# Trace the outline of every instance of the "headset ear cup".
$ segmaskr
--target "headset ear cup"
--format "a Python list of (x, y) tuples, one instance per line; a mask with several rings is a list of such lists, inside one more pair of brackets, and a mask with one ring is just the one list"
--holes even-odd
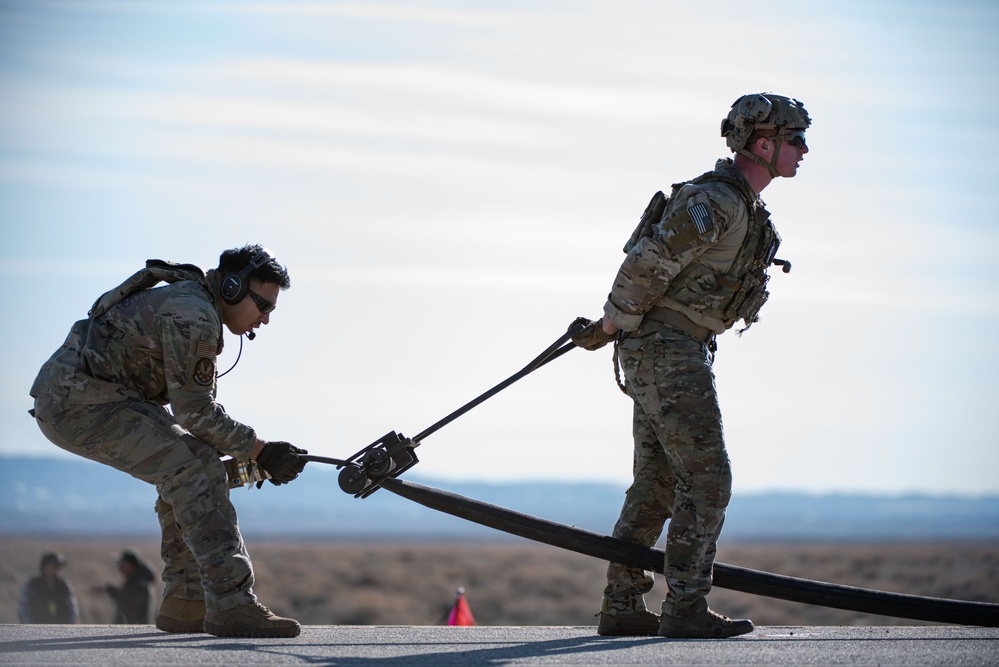
[(234, 273), (230, 273), (222, 281), (220, 292), (223, 299), (228, 305), (234, 305), (240, 302), (245, 296), (245, 283), (239, 274)]
[(266, 250), (260, 250), (245, 267), (238, 272), (228, 274), (223, 278), (220, 289), (221, 298), (229, 305), (235, 305), (244, 299), (249, 289), (249, 278), (252, 271), (262, 266), (273, 259)]

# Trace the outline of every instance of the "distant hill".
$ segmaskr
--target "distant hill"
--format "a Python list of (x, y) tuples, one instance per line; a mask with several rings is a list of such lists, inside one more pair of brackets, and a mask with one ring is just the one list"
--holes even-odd
[[(999, 496), (968, 498), (919, 495), (897, 496), (780, 493), (736, 494), (728, 511), (724, 540), (999, 540)], [(106, 467), (83, 459), (0, 457), (0, 534), (121, 535), (155, 535), (159, 531), (153, 508), (157, 495), (151, 486)], [(425, 508), (382, 490), (361, 501), (339, 490), (335, 467), (310, 464), (298, 480), (288, 486), (238, 489), (230, 493), (246, 535), (348, 539), (500, 539), (504, 534)], [(591, 483), (541, 482), (493, 484), (430, 480), (406, 473), (406, 479), (602, 534), (610, 533), (623, 499), (624, 486)]]

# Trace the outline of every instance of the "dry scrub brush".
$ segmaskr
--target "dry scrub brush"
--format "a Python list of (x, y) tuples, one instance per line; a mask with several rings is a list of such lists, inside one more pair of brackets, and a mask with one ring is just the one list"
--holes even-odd
[[(309, 625), (432, 625), (442, 623), (458, 587), (463, 587), (477, 622), (483, 625), (594, 625), (604, 582), (605, 562), (518, 539), (485, 543), (285, 541), (249, 540), (248, 547), (256, 573), (255, 593), (278, 614), (290, 615)], [(874, 544), (723, 543), (719, 549), (719, 561), (793, 576), (911, 594), (999, 603), (999, 543)], [(64, 574), (76, 588), (83, 623), (110, 623), (112, 606), (106, 595), (89, 593), (91, 585), (118, 581), (114, 558), (125, 545), (139, 548), (157, 572), (162, 566), (156, 541), (19, 538), (6, 536), (0, 543), (0, 623), (17, 623), (16, 606), (20, 586), (37, 571), (40, 554), (50, 548), (63, 552), (69, 561)], [(752, 618), (758, 625), (919, 625), (918, 621), (889, 618), (780, 601), (715, 588), (709, 598), (712, 607), (731, 616)], [(666, 589), (661, 576), (647, 600), (656, 612)]]

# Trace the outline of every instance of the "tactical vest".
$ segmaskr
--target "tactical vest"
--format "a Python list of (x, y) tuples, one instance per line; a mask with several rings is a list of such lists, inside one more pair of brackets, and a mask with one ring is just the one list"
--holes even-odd
[(740, 334), (760, 319), (758, 314), (769, 297), (766, 287), (770, 277), (766, 270), (772, 265), (781, 240), (766, 210), (757, 204), (757, 197), (742, 180), (716, 171), (710, 171), (686, 182), (674, 184), (669, 198), (657, 191), (624, 249), (627, 254), (642, 237), (652, 235), (654, 225), (665, 219), (672, 213), (671, 205), (680, 189), (687, 184), (697, 185), (710, 182), (722, 182), (732, 186), (743, 198), (750, 216), (746, 235), (734, 261), (726, 272), (717, 272), (702, 263), (694, 262), (688, 265), (671, 281), (659, 305), (679, 311), (698, 324), (713, 329), (715, 323), (721, 323), (726, 330), (741, 319), (746, 323)]

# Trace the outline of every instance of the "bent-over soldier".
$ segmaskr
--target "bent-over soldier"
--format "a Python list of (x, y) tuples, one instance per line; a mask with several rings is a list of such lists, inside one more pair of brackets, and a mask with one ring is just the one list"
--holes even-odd
[(32, 387), (33, 414), (43, 434), (60, 448), (115, 468), (157, 487), (156, 509), (162, 532), (164, 597), (156, 618), (156, 627), (167, 632), (205, 632), (220, 636), (293, 637), (300, 633), (299, 622), (273, 614), (255, 598), (253, 569), (239, 530), (220, 453), (241, 461), (255, 461), (275, 485), (292, 481), (305, 466), (304, 451), (286, 442), (264, 442), (251, 427), (232, 419), (216, 400), (216, 360), (223, 347), (223, 325), (235, 335), (253, 337), (255, 329), (269, 322), (280, 292), (291, 285), (287, 270), (259, 245), (223, 251), (217, 268), (204, 273), (198, 267), (155, 260), (94, 303), (86, 318), (75, 323), (62, 347), (43, 365)]

